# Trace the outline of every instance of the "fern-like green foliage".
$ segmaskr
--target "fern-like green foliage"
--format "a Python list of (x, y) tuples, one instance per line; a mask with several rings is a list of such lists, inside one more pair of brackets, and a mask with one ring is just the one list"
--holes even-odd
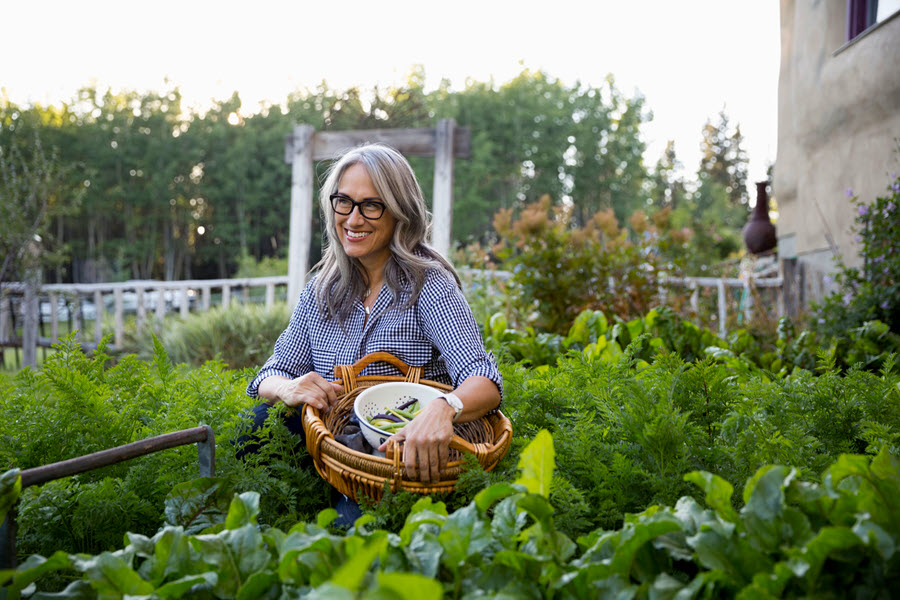
[(192, 314), (184, 319), (173, 317), (161, 321), (151, 321), (150, 326), (139, 336), (128, 343), (129, 348), (145, 361), (153, 356), (156, 337), (163, 346), (172, 362), (199, 366), (208, 361), (219, 360), (234, 369), (260, 367), (272, 353), (275, 341), (287, 325), (291, 313), (287, 304), (282, 302), (269, 308), (256, 304), (232, 304), (226, 309), (217, 307), (205, 312)]
[[(259, 454), (241, 462), (234, 457), (234, 441), (247, 425), (242, 415), (256, 402), (244, 394), (251, 371), (230, 370), (221, 361), (209, 361), (199, 367), (173, 363), (160, 340), (154, 340), (154, 352), (149, 361), (130, 355), (115, 359), (107, 355), (103, 344), (92, 357), (85, 356), (73, 336), (64, 339), (39, 371), (25, 369), (4, 383), (0, 397), (0, 465), (25, 469), (76, 457), (155, 436), (205, 424), (212, 426), (217, 441), (216, 468), (235, 490), (255, 489), (263, 493), (261, 522), (278, 525), (310, 517), (329, 504), (328, 491), (310, 463), (307, 452), (276, 418), (260, 434), (270, 442)], [(198, 454), (195, 446), (179, 447), (24, 490), (18, 506), (18, 549), (21, 555), (36, 552), (46, 554), (54, 548), (75, 552), (97, 552), (119, 545), (126, 530), (151, 534), (162, 523), (161, 502), (175, 485), (198, 477)]]

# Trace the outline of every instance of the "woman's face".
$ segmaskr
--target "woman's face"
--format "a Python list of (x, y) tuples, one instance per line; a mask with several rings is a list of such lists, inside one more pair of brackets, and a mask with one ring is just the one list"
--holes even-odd
[[(381, 217), (376, 220), (368, 219), (362, 216), (360, 207), (355, 206), (349, 215), (334, 213), (336, 232), (347, 255), (359, 259), (370, 275), (374, 275), (374, 270), (382, 268), (390, 256), (389, 245), (393, 235), (396, 220), (386, 207)], [(357, 202), (366, 200), (383, 201), (378, 195), (364, 165), (357, 163), (347, 168), (344, 172), (339, 183), (337, 193)]]

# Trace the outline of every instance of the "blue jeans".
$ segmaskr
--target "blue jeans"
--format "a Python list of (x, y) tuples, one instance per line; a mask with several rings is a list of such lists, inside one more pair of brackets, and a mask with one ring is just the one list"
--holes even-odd
[[(250, 430), (237, 438), (235, 442), (237, 446), (236, 454), (237, 458), (241, 459), (249, 454), (257, 454), (262, 446), (253, 434), (262, 427), (269, 415), (270, 405), (263, 403), (253, 408), (251, 415), (253, 420)], [(333, 524), (340, 527), (350, 527), (363, 514), (357, 502), (332, 489), (332, 503), (339, 514)], [(305, 437), (302, 425), (302, 419), (300, 410), (286, 411), (282, 413), (283, 421), (288, 430), (299, 438), (298, 444), (305, 444)]]

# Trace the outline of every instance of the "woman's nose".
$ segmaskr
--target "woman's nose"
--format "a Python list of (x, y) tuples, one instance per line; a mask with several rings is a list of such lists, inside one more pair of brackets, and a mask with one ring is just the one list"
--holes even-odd
[(347, 216), (347, 220), (348, 224), (359, 225), (365, 224), (366, 219), (362, 215), (362, 209), (360, 205), (358, 205), (353, 207), (350, 214)]

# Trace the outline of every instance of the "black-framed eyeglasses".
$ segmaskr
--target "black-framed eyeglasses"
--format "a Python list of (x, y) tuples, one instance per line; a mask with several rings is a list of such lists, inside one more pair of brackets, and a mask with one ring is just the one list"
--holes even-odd
[(359, 207), (359, 211), (362, 216), (369, 220), (377, 220), (382, 216), (386, 207), (384, 203), (378, 201), (370, 200), (355, 201), (345, 195), (336, 193), (331, 195), (330, 198), (334, 212), (343, 215), (350, 215), (355, 207)]

